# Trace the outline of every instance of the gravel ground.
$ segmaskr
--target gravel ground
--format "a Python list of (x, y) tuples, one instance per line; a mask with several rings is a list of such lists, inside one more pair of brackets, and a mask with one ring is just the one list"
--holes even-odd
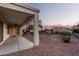
[[(29, 49), (17, 52), (13, 53), (11, 53), (3, 56), (79, 56), (79, 39), (76, 39), (73, 35), (71, 40), (70, 43), (64, 43), (61, 41), (61, 37), (58, 35), (52, 35), (50, 36), (45, 34), (41, 34), (40, 37), (40, 46), (36, 48)], [(31, 35), (26, 35), (25, 37), (29, 38), (29, 40), (33, 41), (33, 36)]]

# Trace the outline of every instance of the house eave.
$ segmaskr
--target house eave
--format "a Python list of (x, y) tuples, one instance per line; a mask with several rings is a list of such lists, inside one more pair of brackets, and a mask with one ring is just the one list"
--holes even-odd
[(28, 9), (35, 12), (40, 13), (40, 10), (27, 5), (25, 6), (22, 5), (22, 3), (9, 3), (17, 6), (27, 9)]

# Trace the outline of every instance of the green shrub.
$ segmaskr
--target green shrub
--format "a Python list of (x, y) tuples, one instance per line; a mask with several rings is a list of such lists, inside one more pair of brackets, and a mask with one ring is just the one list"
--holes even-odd
[(71, 40), (71, 36), (69, 35), (62, 35), (62, 40), (65, 42), (69, 42)]
[(26, 28), (27, 32), (31, 32), (29, 31), (33, 30), (33, 25), (30, 25)]
[(44, 30), (39, 30), (40, 35), (41, 34), (45, 33)]
[(45, 34), (51, 35), (51, 30), (47, 29), (44, 30)]

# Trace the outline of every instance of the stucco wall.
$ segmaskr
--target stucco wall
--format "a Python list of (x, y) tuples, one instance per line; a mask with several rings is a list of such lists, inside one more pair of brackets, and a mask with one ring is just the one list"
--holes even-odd
[[(4, 23), (3, 26), (3, 40), (9, 39), (8, 38), (10, 35), (6, 32), (8, 32), (7, 28), (7, 24)], [(25, 24), (25, 26), (24, 24), (21, 28), (20, 26), (20, 36), (22, 36), (23, 32), (21, 32), (27, 28), (29, 26)]]
[[(7, 28), (7, 24), (4, 23), (3, 26), (3, 40), (4, 40), (8, 39), (9, 35), (7, 32), (8, 32)], [(23, 32), (22, 32), (25, 28), (26, 30), (27, 25), (25, 25), (21, 27), (20, 30), (20, 36), (22, 36)]]
[(21, 27), (20, 30), (20, 36), (22, 36), (23, 32), (23, 30), (25, 30), (27, 26), (25, 25)]
[(4, 23), (3, 26), (3, 40), (9, 39), (8, 38), (9, 36), (7, 32), (7, 24)]

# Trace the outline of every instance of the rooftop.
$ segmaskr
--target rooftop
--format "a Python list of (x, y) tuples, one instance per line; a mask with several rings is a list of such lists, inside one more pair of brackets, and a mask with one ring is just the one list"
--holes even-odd
[(20, 7), (28, 9), (39, 13), (40, 11), (40, 10), (33, 7), (29, 6), (25, 3), (10, 3)]

